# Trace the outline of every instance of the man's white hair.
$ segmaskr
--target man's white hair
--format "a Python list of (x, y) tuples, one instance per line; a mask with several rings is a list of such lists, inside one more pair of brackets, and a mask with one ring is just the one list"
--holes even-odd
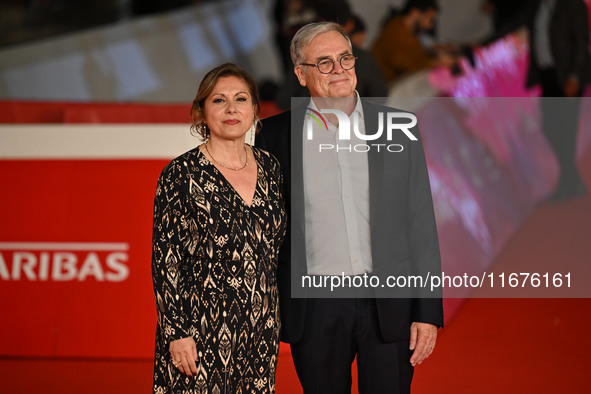
[(352, 47), (351, 42), (348, 36), (339, 24), (332, 22), (319, 22), (317, 23), (311, 23), (306, 25), (299, 29), (292, 39), (290, 48), (291, 58), (294, 65), (295, 66), (305, 62), (303, 51), (306, 46), (317, 36), (326, 32), (335, 31), (341, 34), (347, 41), (351, 49)]

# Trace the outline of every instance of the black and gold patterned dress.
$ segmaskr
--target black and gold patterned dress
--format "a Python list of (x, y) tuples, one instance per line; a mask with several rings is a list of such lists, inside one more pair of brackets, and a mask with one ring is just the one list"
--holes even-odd
[[(285, 232), (286, 218), (281, 192), (282, 180), (278, 161), (268, 153), (252, 147), (257, 166), (257, 183), (252, 205), (248, 206), (227, 180), (197, 147), (171, 161), (162, 171), (155, 194), (152, 270), (158, 317), (155, 352), (153, 393), (273, 393), (275, 388), (275, 372), (279, 343), (280, 326), (276, 274), (278, 250)], [(170, 341), (190, 336), (195, 339), (198, 356), (198, 376), (192, 377), (183, 376), (172, 364), (169, 348)]]

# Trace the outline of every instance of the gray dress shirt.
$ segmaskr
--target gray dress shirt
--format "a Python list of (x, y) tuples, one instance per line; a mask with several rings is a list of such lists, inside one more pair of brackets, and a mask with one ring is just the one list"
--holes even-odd
[[(356, 138), (353, 132), (351, 141), (338, 141), (338, 127), (328, 122), (328, 131), (325, 125), (313, 122), (313, 141), (307, 140), (307, 127), (305, 122), (303, 133), (304, 193), (306, 240), (306, 252), (308, 275), (356, 275), (372, 272), (371, 244), (369, 216), (369, 181), (367, 152), (357, 152), (353, 149), (356, 144), (363, 144), (367, 142)], [(365, 135), (365, 128), (361, 100), (357, 99), (356, 107), (349, 118), (352, 126), (355, 112), (359, 118), (359, 132)], [(333, 145), (336, 149), (325, 149), (319, 152), (319, 144)], [(310, 106), (313, 110), (319, 111), (312, 99)]]

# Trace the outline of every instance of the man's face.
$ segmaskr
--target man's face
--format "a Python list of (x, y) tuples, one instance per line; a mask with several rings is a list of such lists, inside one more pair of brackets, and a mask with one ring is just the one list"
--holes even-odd
[(428, 31), (432, 30), (435, 26), (435, 22), (437, 17), (437, 11), (432, 8), (420, 13), (418, 17), (417, 26), (420, 31)]
[(354, 97), (354, 91), (357, 81), (355, 71), (355, 67), (349, 70), (345, 70), (340, 66), (339, 59), (345, 55), (352, 53), (348, 42), (338, 31), (331, 31), (317, 35), (303, 50), (305, 63), (316, 64), (322, 59), (329, 58), (335, 62), (334, 68), (330, 73), (326, 74), (321, 73), (317, 67), (300, 65), (295, 66), (294, 70), (301, 85), (307, 87), (310, 93), (311, 97)]

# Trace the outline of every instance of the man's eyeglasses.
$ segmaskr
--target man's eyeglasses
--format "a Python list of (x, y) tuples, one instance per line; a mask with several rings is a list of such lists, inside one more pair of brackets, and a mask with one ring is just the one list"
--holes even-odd
[[(335, 61), (330, 58), (322, 58), (319, 62), (315, 64), (307, 63), (302, 63), (299, 65), (312, 66), (316, 66), (320, 72), (324, 74), (328, 74), (332, 72), (334, 68)], [(355, 64), (357, 58), (351, 54), (348, 54), (341, 57), (338, 61), (341, 67), (345, 70), (349, 70), (353, 68)]]

